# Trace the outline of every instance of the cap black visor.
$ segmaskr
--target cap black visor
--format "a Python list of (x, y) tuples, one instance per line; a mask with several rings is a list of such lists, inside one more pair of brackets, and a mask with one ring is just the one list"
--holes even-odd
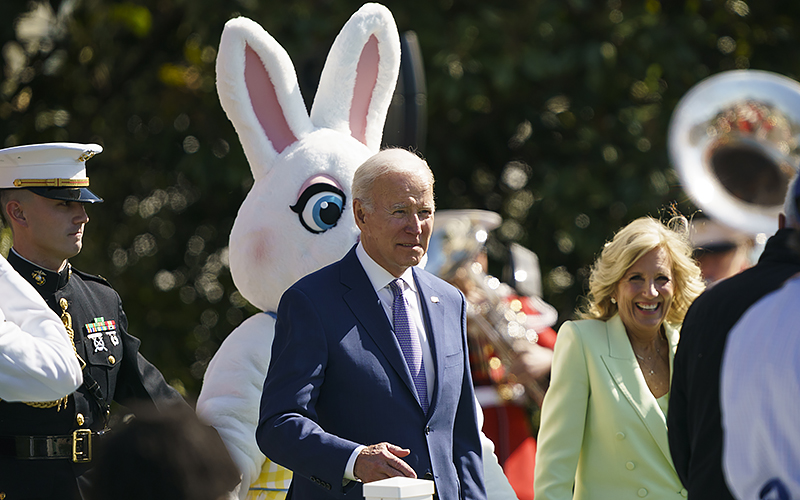
[(37, 187), (25, 188), (38, 195), (46, 198), (67, 201), (73, 201), (85, 203), (100, 203), (104, 200), (97, 196), (87, 188), (59, 188)]

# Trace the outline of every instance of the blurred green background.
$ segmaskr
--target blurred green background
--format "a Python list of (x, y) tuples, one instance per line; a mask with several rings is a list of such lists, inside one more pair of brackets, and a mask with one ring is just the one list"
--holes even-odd
[[(800, 3), (774, 0), (695, 0), (670, 2), (614, 0), (513, 0), (503, 1), (407, 0), (387, 2), (401, 32), (416, 31), (423, 54), (427, 88), (428, 131), (424, 153), (436, 175), (438, 208), (480, 208), (499, 212), (505, 220), (491, 241), (490, 256), (499, 270), (507, 242), (518, 242), (540, 255), (545, 299), (559, 310), (561, 321), (570, 317), (584, 291), (588, 264), (617, 228), (642, 214), (659, 215), (673, 202), (686, 214), (696, 210), (687, 199), (666, 154), (667, 126), (676, 102), (700, 79), (724, 70), (753, 68), (773, 71), (794, 78), (800, 74)], [(234, 289), (227, 264), (228, 236), (236, 213), (253, 180), (235, 131), (222, 110), (215, 89), (214, 61), (224, 22), (240, 14), (258, 22), (284, 46), (295, 63), (306, 102), (312, 101), (322, 64), (335, 35), (363, 2), (351, 0), (136, 0), (57, 0), (38, 2), (0, 0), (0, 40), (4, 67), (0, 84), (0, 146), (59, 141), (100, 143), (106, 150), (87, 164), (93, 189), (106, 203), (88, 207), (90, 220), (83, 252), (71, 261), (80, 269), (105, 276), (121, 294), (133, 334), (143, 339), (142, 352), (194, 401), (208, 362), (229, 332), (256, 310)], [(9, 244), (7, 231), (2, 242), (4, 253)]]

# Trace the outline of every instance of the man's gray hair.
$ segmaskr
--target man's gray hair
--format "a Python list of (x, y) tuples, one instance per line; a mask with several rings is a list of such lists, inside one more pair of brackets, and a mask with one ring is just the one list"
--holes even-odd
[(390, 173), (410, 173), (421, 174), (426, 177), (430, 185), (430, 189), (433, 190), (434, 180), (433, 174), (425, 160), (419, 156), (407, 150), (399, 148), (387, 148), (369, 158), (356, 170), (352, 183), (352, 197), (361, 201), (366, 210), (370, 212), (374, 211), (374, 201), (372, 197), (372, 189), (376, 180), (383, 175)]

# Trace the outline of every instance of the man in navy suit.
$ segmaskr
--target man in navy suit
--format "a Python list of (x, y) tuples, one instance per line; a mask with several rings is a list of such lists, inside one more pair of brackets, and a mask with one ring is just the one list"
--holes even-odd
[(361, 483), (397, 476), (416, 477), (434, 480), (438, 499), (486, 499), (475, 400), (467, 359), (466, 326), (466, 304), (463, 295), (452, 286), (417, 267), (427, 249), (434, 220), (433, 175), (424, 160), (403, 149), (387, 149), (368, 159), (355, 173), (352, 190), (354, 215), (361, 232), (360, 241), (343, 259), (301, 279), (285, 292), (279, 304), (271, 361), (263, 391), (256, 439), (265, 456), (295, 472), (288, 499), (363, 498)]

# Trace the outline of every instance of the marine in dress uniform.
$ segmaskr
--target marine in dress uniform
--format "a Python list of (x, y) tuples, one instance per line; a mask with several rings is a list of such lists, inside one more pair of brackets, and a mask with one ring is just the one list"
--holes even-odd
[[(166, 383), (161, 373), (138, 352), (140, 341), (127, 332), (128, 322), (119, 296), (105, 279), (76, 270), (64, 259), (60, 269), (50, 269), (26, 258), (25, 251), (16, 249), (16, 243), (7, 260), (40, 294), (52, 310), (60, 317), (72, 339), (76, 354), (82, 367), (84, 382), (76, 391), (58, 400), (47, 402), (0, 402), (0, 497), (9, 500), (20, 498), (81, 498), (78, 484), (87, 485), (97, 449), (108, 430), (109, 405), (113, 401), (123, 404), (148, 402), (158, 407), (185, 403), (179, 393)], [(27, 189), (44, 198), (82, 203), (93, 203), (103, 201), (89, 190), (83, 162), (103, 149), (97, 145), (56, 143), (22, 146), (0, 150), (0, 189)], [(1, 196), (4, 214), (8, 221), (12, 206), (7, 191)], [(16, 241), (18, 228), (11, 222)]]

